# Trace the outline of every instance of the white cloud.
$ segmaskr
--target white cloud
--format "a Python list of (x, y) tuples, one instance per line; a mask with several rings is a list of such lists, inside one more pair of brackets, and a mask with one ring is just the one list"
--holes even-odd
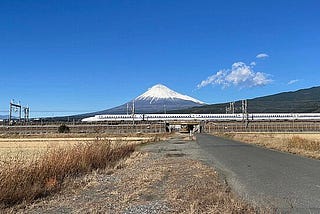
[(225, 80), (227, 73), (227, 71), (223, 70), (218, 71), (215, 75), (210, 76), (205, 80), (203, 80), (199, 85), (198, 83), (197, 88), (201, 88), (206, 86), (210, 84), (214, 84), (223, 85), (225, 84)]
[(293, 79), (295, 80), (290, 80), (287, 84), (289, 85), (297, 83), (299, 80), (297, 79)]
[(242, 88), (248, 88), (267, 85), (268, 84), (272, 82), (272, 81), (269, 77), (269, 75), (261, 72), (256, 72), (253, 70), (254, 66), (251, 62), (250, 66), (249, 66), (242, 62), (237, 62), (233, 64), (231, 69), (218, 71), (217, 73), (211, 76), (210, 76), (205, 80), (204, 80), (199, 84), (197, 86), (198, 89), (206, 86), (211, 84), (212, 85), (222, 85), (223, 88), (231, 86), (234, 86)]
[(256, 58), (261, 59), (268, 58), (269, 56), (269, 55), (265, 53), (261, 53), (257, 55)]
[(256, 66), (256, 62), (252, 61), (254, 62), (252, 62), (249, 64), (253, 67)]

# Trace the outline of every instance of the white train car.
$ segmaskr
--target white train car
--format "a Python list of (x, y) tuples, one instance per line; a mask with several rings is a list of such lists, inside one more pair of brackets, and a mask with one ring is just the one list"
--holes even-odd
[(298, 118), (298, 114), (288, 113), (255, 113), (253, 114), (248, 114), (248, 120), (251, 121), (282, 121), (297, 120)]
[(320, 121), (320, 113), (299, 113), (298, 115), (297, 113), (297, 118), (298, 120), (302, 120), (309, 121), (309, 120)]
[(112, 121), (118, 122), (123, 121), (132, 121), (133, 119), (139, 121), (143, 120), (143, 115), (138, 114), (132, 115), (120, 114), (122, 115), (115, 114), (113, 115), (95, 115), (95, 116), (82, 119), (82, 122), (95, 122)]
[(320, 113), (256, 113), (254, 114), (250, 114), (248, 115), (248, 119), (251, 121), (320, 121)]
[(144, 117), (143, 117), (145, 121), (190, 121), (195, 120), (193, 114), (144, 114)]
[(320, 113), (255, 113), (245, 114), (240, 113), (236, 114), (137, 114), (131, 115), (123, 114), (103, 115), (99, 115), (82, 119), (82, 122), (101, 122), (105, 121), (107, 122), (136, 121), (241, 121), (245, 120), (254, 121), (290, 121), (294, 120), (301, 121), (320, 121)]
[(242, 121), (244, 119), (243, 114), (193, 114), (193, 118), (194, 116), (195, 120), (202, 121)]

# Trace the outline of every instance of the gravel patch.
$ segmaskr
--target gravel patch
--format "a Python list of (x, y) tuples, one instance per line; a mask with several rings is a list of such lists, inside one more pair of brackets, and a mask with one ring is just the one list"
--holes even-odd
[(130, 207), (124, 211), (124, 214), (135, 214), (139, 213), (140, 214), (152, 214), (167, 213), (171, 213), (174, 211), (168, 207), (168, 206), (165, 202), (157, 201), (153, 201), (153, 202), (146, 204)]

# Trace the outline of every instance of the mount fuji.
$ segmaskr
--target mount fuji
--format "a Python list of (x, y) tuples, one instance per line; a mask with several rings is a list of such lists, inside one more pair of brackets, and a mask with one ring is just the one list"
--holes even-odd
[(205, 103), (189, 96), (180, 94), (181, 93), (176, 92), (161, 84), (157, 84), (141, 95), (137, 97), (131, 101), (120, 106), (106, 110), (95, 112), (95, 115), (100, 114), (126, 114), (127, 112), (131, 113), (134, 104), (135, 113), (165, 113), (168, 111), (185, 109), (193, 107), (197, 107), (205, 105)]

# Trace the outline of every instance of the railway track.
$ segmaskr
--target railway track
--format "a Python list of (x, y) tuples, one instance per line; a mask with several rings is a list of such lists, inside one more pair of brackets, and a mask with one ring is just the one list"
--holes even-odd
[[(215, 122), (209, 121), (211, 122), (198, 122), (202, 126), (201, 131), (206, 133), (221, 132), (320, 132), (320, 122), (316, 121), (252, 121), (248, 123), (240, 121), (229, 121)], [(171, 123), (165, 123), (160, 121), (158, 122), (152, 122), (148, 123), (138, 122), (134, 124), (130, 123), (120, 123), (116, 124), (104, 123), (85, 123), (73, 124), (71, 123), (67, 124), (71, 133), (94, 133), (98, 134), (100, 133), (115, 134), (138, 133), (161, 133), (169, 131), (167, 126)], [(44, 125), (36, 124), (14, 125), (4, 125), (0, 126), (0, 134), (37, 134), (58, 133), (58, 129), (61, 123), (53, 123)]]

